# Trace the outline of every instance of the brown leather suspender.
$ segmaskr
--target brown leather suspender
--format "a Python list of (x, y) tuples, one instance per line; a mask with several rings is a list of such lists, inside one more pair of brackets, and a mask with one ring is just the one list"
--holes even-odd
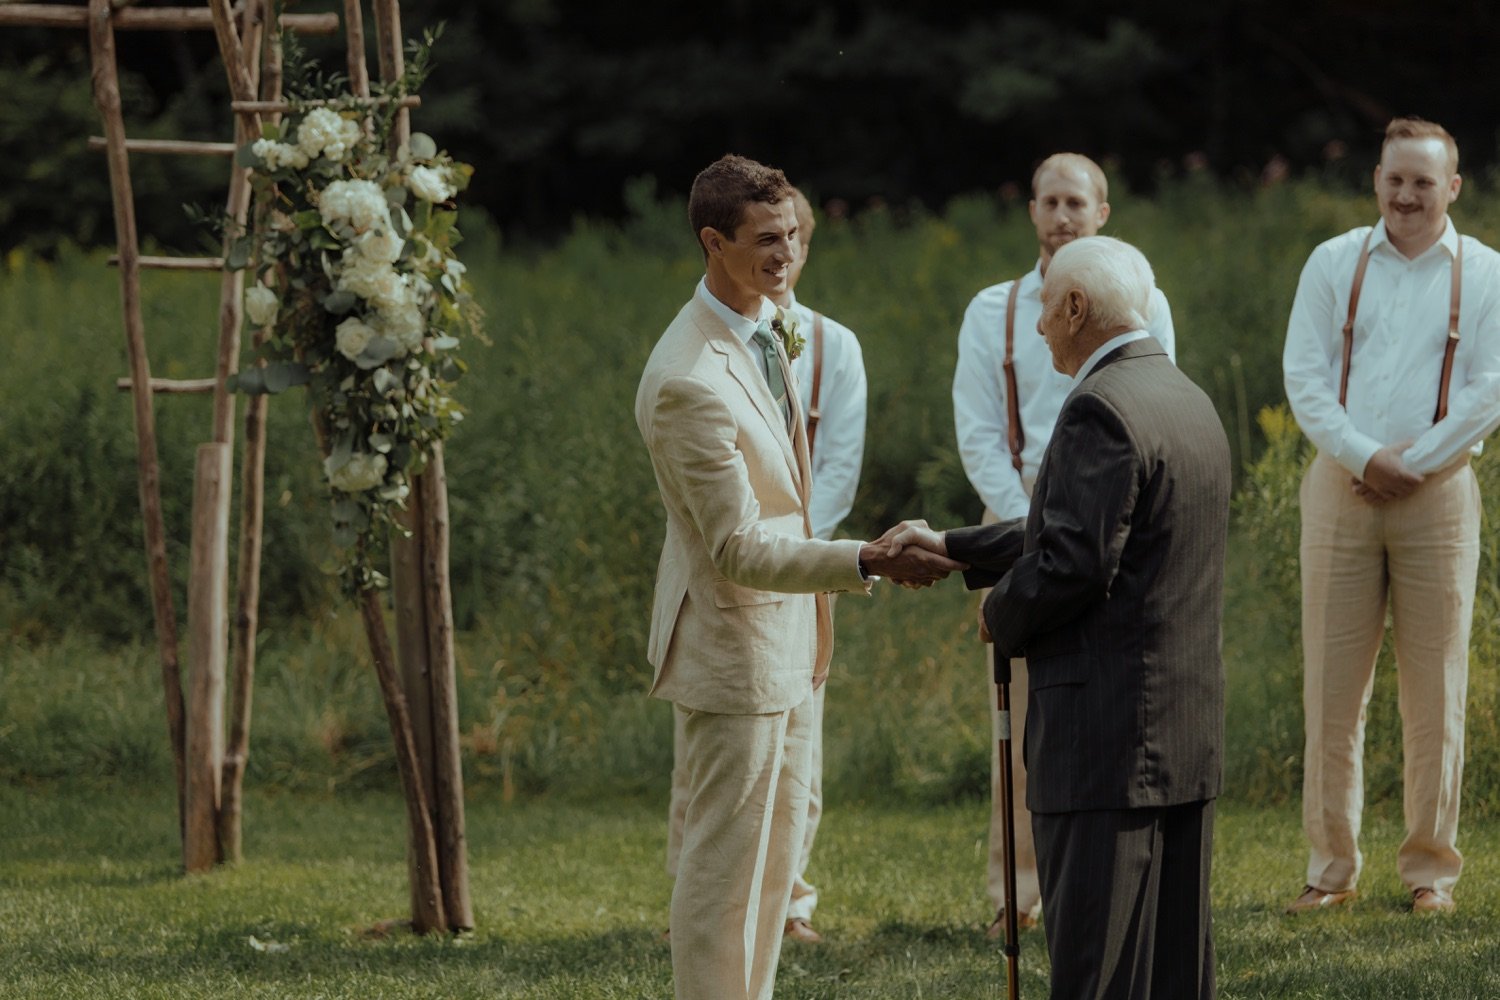
[(813, 368), (810, 403), (808, 413), (807, 434), (809, 457), (809, 463), (813, 454), (816, 432), (821, 416), (819, 404), (821, 375), (823, 366), (824, 348), (823, 317), (820, 313), (814, 312), (813, 333)]
[[(1452, 268), (1448, 334), (1443, 359), (1434, 424), (1446, 416), (1450, 383), (1454, 357), (1459, 340), (1459, 323), (1461, 292), (1462, 239), (1460, 235), (1452, 264)], [(1353, 279), (1346, 320), (1343, 326), (1343, 356), (1339, 398), (1340, 406), (1347, 409), (1347, 390), (1352, 354), (1354, 325), (1363, 282), (1370, 254), (1369, 245), (1374, 231), (1373, 226), (1363, 243)]]
[(1022, 454), (1025, 443), (1024, 431), (1021, 426), (1019, 401), (1014, 362), (1014, 325), (1020, 282), (1019, 278), (1012, 281), (1007, 298), (1004, 337), (1004, 354), (1003, 369), (1006, 383), (1008, 440), (1013, 466), (1018, 473), (1023, 469)]

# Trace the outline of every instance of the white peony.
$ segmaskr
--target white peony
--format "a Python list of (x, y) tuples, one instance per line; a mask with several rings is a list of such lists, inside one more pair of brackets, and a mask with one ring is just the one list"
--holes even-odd
[(279, 309), (279, 298), (273, 290), (263, 285), (257, 284), (245, 291), (244, 300), (245, 310), (251, 322), (259, 328), (272, 324), (277, 317)]
[(361, 256), (386, 263), (395, 263), (400, 257), (405, 241), (396, 235), (392, 227), (386, 227), (373, 229), (360, 235), (356, 242), (356, 246)]
[(341, 160), (362, 135), (358, 122), (344, 118), (336, 112), (327, 108), (316, 108), (309, 112), (298, 127), (298, 148), (309, 160), (321, 154), (330, 160), (337, 161)]
[(383, 482), (388, 464), (385, 455), (353, 452), (340, 464), (335, 456), (330, 456), (324, 460), (325, 474), (333, 488), (346, 493), (359, 493), (379, 485)]
[(275, 172), (286, 165), (298, 170), (305, 168), (309, 162), (309, 158), (299, 147), (262, 138), (252, 145), (252, 152), (265, 163), (267, 170)]
[(409, 189), (419, 198), (433, 203), (446, 201), (457, 192), (444, 171), (426, 166), (417, 166), (411, 172), (408, 179)]
[(336, 349), (347, 358), (353, 360), (362, 353), (374, 337), (378, 335), (376, 330), (358, 318), (350, 317), (341, 322), (336, 329)]
[(346, 222), (358, 232), (363, 232), (376, 228), (386, 229), (391, 225), (389, 207), (383, 192), (377, 183), (366, 180), (339, 180), (331, 183), (320, 193), (318, 204), (319, 212), (325, 225), (331, 226), (339, 222)]
[(413, 303), (402, 303), (379, 311), (378, 320), (381, 331), (401, 345), (403, 354), (420, 349), (426, 328), (423, 316), (417, 305)]

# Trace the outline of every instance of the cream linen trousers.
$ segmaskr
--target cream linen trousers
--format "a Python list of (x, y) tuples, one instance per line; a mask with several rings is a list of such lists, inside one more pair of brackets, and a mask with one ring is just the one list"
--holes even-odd
[(670, 920), (676, 1000), (771, 1000), (783, 939), (783, 925), (807, 816), (814, 702), (811, 695), (791, 710), (761, 715), (722, 715), (673, 707), (681, 722), (680, 743), (686, 764), (683, 838), (677, 859)]
[(1305, 727), (1303, 822), (1311, 846), (1306, 883), (1329, 892), (1354, 888), (1364, 860), (1358, 847), (1364, 792), (1362, 760), (1366, 713), (1390, 601), (1403, 733), (1405, 839), (1398, 851), (1398, 873), (1409, 890), (1424, 887), (1452, 890), (1463, 862), (1456, 846), (1462, 772), (1468, 653), (1479, 552), (1480, 496), (1475, 476), (1465, 460), (1431, 475), (1407, 498), (1376, 507), (1353, 495), (1350, 472), (1320, 453), (1301, 483), (1301, 557)]

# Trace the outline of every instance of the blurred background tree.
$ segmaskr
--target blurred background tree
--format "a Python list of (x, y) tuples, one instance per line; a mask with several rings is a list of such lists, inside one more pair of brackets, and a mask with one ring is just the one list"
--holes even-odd
[[(700, 166), (731, 149), (781, 166), (828, 207), (921, 203), (933, 209), (968, 191), (1024, 193), (1033, 163), (1047, 152), (1068, 147), (1110, 162), (1131, 188), (1150, 189), (1166, 174), (1201, 168), (1240, 183), (1311, 169), (1358, 184), (1367, 177), (1385, 120), (1411, 112), (1444, 122), (1458, 135), (1470, 173), (1493, 162), (1500, 93), (1478, 85), (1500, 40), (1500, 11), (1481, 0), (1202, 0), (1141, 0), (1117, 11), (1083, 0), (1001, 3), (966, 0), (923, 6), (885, 0), (606, 3), (601, 0), (427, 0), (404, 11), (406, 33), (446, 22), (420, 120), (455, 156), (480, 166), (467, 200), (505, 222), (507, 232), (547, 238), (565, 231), (575, 215), (622, 217), (630, 178), (654, 176), (663, 195), (681, 195)], [(103, 163), (83, 145), (97, 127), (90, 103), (83, 32), (10, 30), (0, 35), (0, 144), (0, 249), (110, 240)], [(122, 35), (129, 119), (136, 134), (228, 137), (223, 78), (211, 36)], [(137, 173), (148, 232), (168, 245), (190, 246), (199, 238), (177, 207), (183, 200), (214, 202), (223, 181), (214, 165), (152, 161)], [(325, 2), (297, 4), (301, 12), (338, 6)], [(309, 38), (314, 55), (331, 43)], [(324, 64), (341, 64), (332, 48)]]

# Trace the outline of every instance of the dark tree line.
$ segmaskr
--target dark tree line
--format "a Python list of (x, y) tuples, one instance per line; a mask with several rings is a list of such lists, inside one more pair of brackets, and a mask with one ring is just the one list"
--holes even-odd
[[(1500, 11), (1482, 0), (1196, 0), (1144, 0), (1117, 6), (1083, 0), (1007, 3), (962, 0), (928, 5), (882, 0), (601, 2), (597, 0), (425, 0), (405, 5), (406, 33), (446, 23), (417, 123), (478, 169), (469, 197), (513, 230), (545, 236), (581, 214), (618, 214), (629, 178), (653, 176), (661, 193), (682, 194), (698, 167), (730, 149), (774, 163), (825, 200), (942, 203), (955, 194), (1025, 185), (1037, 157), (1063, 147), (1111, 160), (1117, 175), (1144, 189), (1164, 173), (1200, 166), (1227, 178), (1254, 178), (1264, 171), (1316, 167), (1362, 182), (1374, 160), (1380, 128), (1392, 114), (1417, 113), (1449, 124), (1464, 147), (1467, 173), (1488, 167), (1496, 155), (1497, 89), (1488, 84), (1490, 57), (1500, 43)], [(103, 163), (83, 145), (97, 126), (88, 98), (86, 46), (82, 33), (8, 29), (0, 37), (0, 246), (109, 241), (110, 225)], [(130, 119), (137, 134), (223, 137), (229, 129), (225, 90), (211, 37), (121, 35)], [(218, 198), (221, 168), (155, 160), (139, 167), (138, 187), (154, 233), (171, 244), (195, 240), (176, 203)], [(335, 43), (310, 39), (307, 47), (335, 69), (342, 64)]]

